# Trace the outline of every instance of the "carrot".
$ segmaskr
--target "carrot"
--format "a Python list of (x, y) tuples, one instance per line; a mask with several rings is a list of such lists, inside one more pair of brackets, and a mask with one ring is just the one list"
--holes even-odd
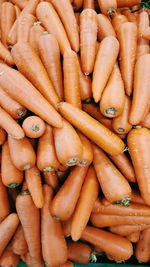
[(112, 121), (110, 119), (103, 116), (99, 109), (98, 105), (96, 105), (93, 103), (88, 103), (90, 104), (86, 103), (83, 103), (82, 106), (83, 111), (87, 112), (87, 113), (97, 120), (106, 126), (108, 124), (106, 122), (106, 125), (105, 125), (105, 121), (109, 121), (107, 122)]
[(54, 35), (50, 34), (47, 33), (49, 32), (46, 32), (41, 35), (38, 41), (38, 48), (41, 60), (45, 68), (50, 79), (57, 94), (60, 99), (63, 99), (63, 85), (62, 74), (60, 58), (60, 51), (59, 46), (57, 40)]
[(78, 28), (79, 31), (80, 21), (80, 12), (75, 12), (74, 14), (77, 22)]
[(133, 225), (123, 225), (113, 226), (109, 227), (109, 231), (118, 235), (125, 236), (129, 235), (133, 233), (135, 233), (141, 231), (150, 227), (150, 225), (142, 224), (137, 224)]
[(110, 156), (111, 159), (119, 169), (121, 172), (126, 178), (129, 182), (134, 182), (136, 181), (135, 172), (133, 167), (132, 164), (128, 158), (125, 153), (120, 153), (119, 155), (115, 156)]
[[(79, 162), (82, 155), (82, 144), (78, 135), (75, 130), (70, 123), (65, 120), (63, 120), (63, 127), (58, 129), (59, 128), (54, 128), (53, 130), (55, 147), (57, 156), (58, 159), (61, 164), (71, 166), (75, 165)], [(63, 143), (62, 141), (63, 139)]]
[[(135, 70), (134, 82), (133, 97), (132, 101), (131, 110), (129, 118), (130, 123), (131, 123), (134, 125), (136, 125), (140, 123), (140, 122), (143, 118), (144, 113), (148, 104), (150, 96), (149, 85), (149, 76), (147, 76), (147, 72), (148, 74), (150, 70), (150, 56), (149, 54), (145, 54), (139, 58), (136, 63)], [(142, 97), (139, 96), (143, 95), (142, 96)]]
[(36, 19), (33, 15), (29, 14), (23, 14), (19, 16), (17, 24), (17, 41), (20, 42), (20, 41), (24, 42), (28, 42), (29, 40), (29, 33), (32, 26), (36, 20)]
[[(4, 141), (5, 143), (6, 137), (6, 133), (4, 129), (0, 127), (0, 145), (3, 145)], [(0, 160), (0, 162), (1, 162), (1, 161)]]
[(95, 228), (96, 227), (87, 226), (84, 230), (82, 234), (82, 239), (91, 243), (94, 245), (99, 246), (104, 252), (109, 254), (113, 257), (117, 256), (119, 259), (120, 260), (126, 260), (130, 258), (133, 253), (133, 250), (131, 242), (125, 238), (118, 236), (112, 233), (107, 232), (103, 230)]
[(114, 13), (111, 21), (114, 29), (117, 35), (118, 35), (118, 33), (120, 29), (120, 27), (123, 23), (128, 22), (128, 21), (127, 17), (123, 15), (118, 13)]
[(24, 9), (28, 3), (28, 0), (11, 0), (12, 3), (16, 5), (21, 9)]
[(150, 112), (149, 112), (140, 123), (141, 126), (146, 128), (150, 129)]
[(61, 127), (62, 125), (62, 121), (60, 116), (57, 112), (36, 89), (20, 72), (9, 67), (2, 63), (0, 63), (0, 85), (4, 91), (6, 91), (9, 95), (10, 96), (19, 103), (31, 111), (38, 115), (44, 120), (50, 124), (56, 127)]
[[(113, 70), (109, 79), (107, 85), (104, 90), (101, 98), (100, 105), (100, 110), (103, 115), (107, 117), (117, 117), (122, 114), (124, 107), (125, 97), (124, 84), (121, 75), (120, 70), (117, 63), (114, 66)], [(116, 100), (116, 96), (117, 94), (117, 98)]]
[(120, 64), (120, 68), (121, 72), (125, 87), (126, 94), (130, 96), (132, 94), (133, 80), (134, 69), (136, 56), (137, 44), (137, 27), (134, 23), (130, 22), (126, 22), (121, 25), (119, 30), (118, 33), (118, 38), (120, 45), (120, 58), (119, 56)]
[(95, 1), (93, 0), (83, 0), (83, 9), (87, 9), (88, 8), (96, 10), (95, 9)]
[(4, 251), (4, 250), (8, 244), (10, 240), (14, 234), (19, 224), (19, 219), (17, 214), (16, 213), (12, 213), (6, 217), (0, 224), (0, 245), (1, 243), (0, 250), (0, 257)]
[(116, 34), (114, 29), (109, 18), (105, 15), (103, 14), (99, 14), (97, 15), (98, 23), (98, 40), (100, 41), (104, 39), (104, 38), (108, 36), (112, 36), (116, 37)]
[(40, 25), (40, 22), (36, 21), (38, 22), (35, 22), (33, 26), (30, 28), (29, 37), (29, 43), (35, 51), (37, 54), (38, 55), (39, 55), (39, 51), (38, 44), (40, 36), (44, 33), (45, 29)]
[(135, 5), (140, 4), (141, 0), (117, 0), (117, 6), (120, 7), (126, 7), (124, 6), (128, 7), (131, 7)]
[(30, 142), (27, 138), (25, 138), (21, 140), (17, 140), (12, 138), (13, 137), (8, 136), (8, 140), (10, 155), (12, 162), (18, 170), (25, 170), (30, 168), (34, 166), (35, 165), (36, 157), (34, 150)]
[(57, 189), (58, 185), (58, 177), (55, 171), (45, 171), (47, 172), (43, 172), (44, 182), (55, 190)]
[(125, 9), (120, 13), (126, 16), (128, 20), (128, 21), (134, 23), (137, 27), (138, 25), (138, 17), (136, 16), (137, 14), (136, 13), (132, 13), (130, 9), (128, 8)]
[(18, 18), (21, 12), (20, 8), (16, 5), (14, 5), (16, 17), (16, 20)]
[(140, 235), (140, 239), (136, 246), (135, 251), (135, 256), (140, 264), (141, 261), (141, 263), (144, 262), (148, 262), (150, 258), (150, 250), (149, 246), (150, 240), (150, 228), (143, 230), (141, 234)]
[(24, 233), (25, 237), (28, 247), (31, 258), (32, 265), (35, 266), (43, 266), (41, 247), (40, 228), (40, 212), (38, 208), (35, 205), (31, 197), (31, 195), (25, 191), (21, 193), (23, 194), (18, 195), (17, 199), (16, 200), (16, 209), (23, 228)]
[(131, 202), (136, 203), (145, 204), (145, 203), (140, 194), (140, 193), (133, 188), (132, 190), (131, 197)]
[(46, 129), (46, 126), (44, 122), (40, 117), (36, 116), (31, 116), (27, 117), (23, 122), (22, 127), (23, 128), (26, 135), (27, 136), (31, 138), (37, 138), (41, 137), (44, 133)]
[(101, 41), (96, 60), (94, 68), (92, 85), (93, 97), (96, 103), (97, 102), (100, 100), (103, 91), (105, 87), (109, 77), (112, 71), (118, 55), (119, 49), (119, 43), (115, 37), (113, 36), (107, 36)]
[(79, 50), (79, 35), (77, 22), (74, 14), (73, 9), (69, 0), (62, 0), (58, 2), (57, 0), (51, 0), (52, 5), (53, 5), (57, 12), (65, 28), (70, 44), (72, 48), (75, 52), (78, 52)]
[(83, 72), (87, 75), (93, 72), (96, 55), (96, 43), (98, 26), (97, 19), (97, 14), (95, 10), (91, 9), (85, 9), (81, 12), (80, 17), (80, 51), (81, 61), (81, 65)]
[(14, 119), (18, 119), (21, 118), (26, 115), (27, 110), (21, 105), (16, 101), (13, 99), (0, 87), (0, 104), (3, 109), (11, 115)]
[[(36, 13), (36, 8), (39, 2), (39, 0), (28, 0), (28, 1), (25, 6), (21, 12), (21, 16), (23, 14), (30, 14), (35, 15)], [(20, 1), (24, 2), (22, 0)]]
[(142, 36), (143, 38), (147, 40), (150, 40), (150, 26), (149, 26), (143, 31)]
[(99, 6), (102, 14), (103, 13), (105, 15), (111, 14), (115, 12), (117, 8), (117, 0), (98, 0)]
[(132, 125), (129, 121), (129, 117), (131, 113), (130, 114), (131, 108), (131, 98), (129, 96), (125, 95), (125, 100), (124, 107), (123, 111), (121, 115), (115, 118), (113, 118), (112, 125), (115, 132), (121, 134), (127, 133), (131, 130), (132, 126)]
[(53, 219), (53, 218), (49, 210), (50, 205), (51, 205), (53, 190), (48, 185), (44, 185), (43, 188), (45, 200), (45, 202), (41, 212), (41, 234), (42, 250), (43, 258), (45, 262), (49, 266), (59, 266), (67, 261), (67, 246), (64, 238), (60, 221)]
[(143, 10), (139, 15), (139, 19), (138, 32), (138, 38), (139, 36), (138, 40), (137, 53), (137, 59), (141, 56), (150, 52), (149, 43), (149, 41), (143, 38), (142, 33), (143, 35), (144, 30), (146, 30), (149, 25), (149, 17), (147, 12)]
[(6, 64), (10, 65), (14, 65), (14, 62), (10, 52), (3, 44), (0, 40), (0, 59), (2, 59)]
[(18, 18), (17, 18), (11, 28), (7, 36), (7, 42), (9, 45), (13, 45), (16, 44), (17, 40), (17, 32), (18, 22)]
[[(102, 150), (93, 144), (94, 159), (93, 161), (94, 167), (96, 171), (97, 176), (103, 192), (106, 199), (112, 203), (118, 201), (123, 205), (128, 206), (129, 204), (131, 192), (131, 188), (129, 184), (126, 179), (113, 164), (108, 158)], [(107, 182), (106, 184), (106, 180), (107, 178)]]
[(16, 17), (14, 5), (12, 3), (8, 2), (4, 2), (1, 7), (1, 18), (0, 22), (1, 32), (1, 41), (6, 47), (7, 43), (7, 37), (10, 30), (14, 22)]
[(61, 267), (73, 267), (74, 265), (72, 262), (68, 261), (67, 262), (61, 265)]
[(75, 207), (79, 198), (82, 185), (84, 181), (88, 168), (87, 166), (83, 167), (75, 166), (72, 170), (64, 183), (56, 194), (51, 203), (51, 207), (50, 209), (53, 216), (63, 221), (65, 221), (69, 219), (73, 213), (75, 209)]
[(82, 234), (82, 233), (86, 226), (90, 217), (93, 205), (98, 196), (99, 191), (99, 187), (98, 182), (94, 168), (92, 166), (90, 167), (89, 167), (82, 189), (74, 212), (71, 227), (71, 236), (73, 241), (75, 241), (79, 240)]
[(4, 251), (0, 258), (0, 264), (2, 267), (7, 266), (17, 267), (19, 263), (20, 258), (19, 255), (17, 255), (12, 252), (10, 247), (8, 246)]
[(59, 161), (58, 161), (55, 149), (54, 142), (53, 131), (51, 126), (47, 124), (45, 133), (41, 136), (38, 143), (37, 156), (37, 165), (40, 171), (50, 171), (57, 170), (59, 165)]
[(49, 33), (52, 33), (56, 38), (60, 47), (61, 53), (63, 54), (66, 49), (70, 49), (70, 44), (66, 33), (62, 23), (57, 14), (55, 10), (51, 4), (46, 2), (40, 2), (36, 10), (36, 15), (39, 20), (40, 21), (41, 21), (43, 25)]
[(18, 227), (16, 232), (15, 233), (11, 242), (11, 248), (13, 252), (14, 253), (18, 255), (22, 255), (27, 253), (28, 252), (28, 248), (27, 243), (25, 239), (23, 228), (21, 224)]
[(62, 227), (63, 233), (65, 237), (69, 237), (71, 234), (71, 228), (72, 220), (72, 216), (66, 221), (62, 221)]
[(9, 215), (10, 211), (10, 206), (8, 198), (8, 194), (6, 190), (6, 187), (3, 185), (1, 175), (0, 176), (0, 197), (1, 195), (0, 200), (0, 224), (5, 218), (5, 217)]
[(8, 143), (7, 141), (3, 144), (2, 149), (2, 154), (1, 165), (1, 169), (2, 181), (4, 185), (10, 188), (14, 188), (18, 186), (22, 183), (23, 179), (23, 172), (17, 169), (14, 165), (11, 159), (10, 154)]
[(126, 236), (126, 237), (129, 241), (133, 243), (137, 243), (139, 241), (140, 235), (140, 231), (139, 231), (132, 233)]
[(57, 109), (57, 103), (60, 101), (54, 89), (46, 71), (40, 59), (32, 47), (28, 43), (24, 42), (19, 42), (14, 46), (13, 47), (11, 52), (14, 59), (16, 65), (20, 72), (33, 84), (50, 103), (51, 104)]
[(73, 5), (73, 9), (76, 11), (81, 9), (83, 5), (83, 1), (85, 0), (73, 0), (72, 5)]
[(148, 54), (150, 52), (149, 45), (149, 41), (144, 39), (145, 38), (141, 38), (138, 40), (137, 53), (137, 59), (143, 55)]
[(92, 163), (93, 159), (93, 152), (91, 143), (81, 132), (77, 130), (77, 132), (79, 136), (82, 143), (83, 149), (82, 155), (79, 163), (77, 164), (80, 166), (90, 165)]
[(122, 140), (114, 134), (108, 129), (85, 112), (74, 107), (70, 104), (65, 102), (61, 102), (59, 105), (59, 109), (61, 113), (65, 118), (83, 133), (83, 134), (94, 142), (108, 153), (112, 155), (115, 155), (120, 153), (124, 148), (124, 144)]

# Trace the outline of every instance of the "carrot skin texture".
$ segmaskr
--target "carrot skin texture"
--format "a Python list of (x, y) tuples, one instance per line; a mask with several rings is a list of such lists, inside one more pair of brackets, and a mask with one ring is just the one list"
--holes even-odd
[(28, 1), (26, 0), (21, 1), (23, 0), (11, 0), (12, 3), (16, 5), (21, 9), (24, 9), (28, 3)]
[(83, 0), (83, 9), (90, 8), (95, 10), (95, 1), (93, 0)]
[(29, 43), (35, 51), (38, 56), (39, 56), (39, 51), (38, 44), (40, 36), (44, 33), (42, 32), (45, 32), (45, 29), (39, 24), (41, 23), (35, 22), (33, 26), (30, 28), (29, 37)]
[(3, 44), (0, 40), (0, 57), (4, 62), (5, 63), (9, 65), (14, 65), (14, 61), (10, 52)]
[(138, 261), (143, 262), (148, 262), (150, 257), (150, 251), (149, 247), (150, 239), (150, 228), (146, 229), (142, 231), (140, 239), (136, 246), (135, 251), (135, 257), (136, 257)]
[(102, 14), (98, 14), (97, 16), (98, 24), (98, 40), (100, 41), (104, 39), (106, 37), (111, 35), (112, 36), (116, 37), (116, 34), (114, 29), (109, 19), (106, 15)]
[(142, 36), (143, 38), (147, 40), (150, 40), (150, 26), (149, 26), (143, 31)]
[(114, 13), (111, 21), (114, 29), (117, 35), (118, 35), (118, 32), (121, 26), (121, 24), (126, 23), (124, 22), (128, 22), (128, 20), (126, 16), (118, 13)]
[[(98, 0), (99, 8), (100, 6), (101, 13), (107, 15), (112, 13), (115, 12), (116, 8), (117, 10), (117, 0)], [(111, 10), (112, 8), (112, 12)]]
[(140, 123), (140, 124), (142, 127), (150, 129), (150, 112), (149, 112)]
[(58, 184), (58, 177), (55, 171), (45, 171), (47, 172), (43, 172), (43, 174), (44, 182), (55, 190), (56, 188), (57, 190)]
[(28, 42), (29, 40), (29, 33), (32, 26), (36, 20), (35, 16), (34, 16), (31, 14), (22, 14), (22, 16), (21, 14), (17, 20), (17, 42)]
[(1, 145), (5, 142), (6, 138), (6, 133), (4, 129), (0, 127), (0, 145)]
[(8, 198), (8, 194), (6, 190), (6, 187), (3, 185), (1, 175), (0, 176), (0, 197), (1, 195), (0, 200), (0, 223), (2, 222), (5, 217), (9, 215), (10, 211), (10, 206)]
[(21, 223), (18, 227), (16, 232), (15, 233), (11, 242), (11, 246), (13, 253), (17, 254), (18, 255), (22, 255), (27, 253), (28, 252), (28, 248), (27, 243), (25, 239), (24, 233)]
[(8, 244), (8, 248), (7, 246), (0, 258), (0, 262), (1, 266), (10, 266), (17, 267), (19, 263), (20, 258), (19, 255), (14, 254), (11, 250), (11, 246), (10, 248)]
[(126, 236), (130, 234), (134, 233), (138, 231), (144, 231), (142, 230), (146, 229), (150, 227), (150, 225), (134, 224), (136, 225), (127, 225), (113, 226), (109, 227), (109, 231), (116, 234), (123, 236)]
[(90, 246), (86, 244), (84, 244), (80, 242), (74, 242), (70, 241), (72, 242), (67, 242), (68, 252), (68, 259), (73, 260), (71, 261), (77, 262), (83, 264), (89, 263), (91, 252), (92, 254), (92, 250)]
[(81, 132), (77, 130), (77, 132), (79, 136), (83, 146), (83, 150), (81, 158), (79, 164), (78, 162), (78, 166), (90, 165), (92, 163), (93, 159), (93, 151), (91, 143)]
[(138, 38), (137, 55), (137, 59), (141, 56), (147, 53), (149, 53), (150, 49), (149, 45), (149, 41), (145, 39), (144, 39), (142, 35), (143, 35), (144, 30), (146, 30), (149, 25), (149, 16), (147, 11), (143, 9), (140, 13), (139, 15), (138, 24)]
[(133, 1), (129, 0), (117, 0), (117, 7), (126, 7), (124, 6), (129, 7), (131, 7), (135, 5), (140, 4), (141, 1), (139, 0), (131, 0)]
[(36, 116), (30, 116), (26, 118), (23, 122), (22, 127), (27, 137), (33, 138), (37, 138), (41, 137), (44, 133), (46, 129), (46, 126), (44, 122), (40, 117)]
[(126, 237), (129, 241), (133, 243), (137, 243), (139, 241), (140, 235), (140, 231), (139, 231), (132, 233), (126, 236)]

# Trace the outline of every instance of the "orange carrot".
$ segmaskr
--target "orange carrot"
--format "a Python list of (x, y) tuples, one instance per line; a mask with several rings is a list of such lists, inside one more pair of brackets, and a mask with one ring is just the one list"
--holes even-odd
[(92, 85), (93, 97), (96, 103), (97, 102), (100, 100), (101, 96), (102, 93), (105, 87), (109, 77), (112, 71), (118, 55), (119, 49), (119, 43), (117, 39), (113, 36), (107, 36), (101, 41), (96, 60), (94, 68)]
[(128, 20), (126, 16), (121, 14), (117, 12), (113, 14), (112, 19), (111, 21), (114, 29), (117, 35), (118, 35), (118, 30), (119, 32), (120, 27), (123, 23), (128, 22)]
[[(125, 178), (107, 157), (103, 151), (99, 148), (93, 144), (94, 159), (93, 161), (94, 167), (96, 171), (97, 176), (103, 192), (106, 199), (112, 203), (118, 201), (123, 205), (128, 206), (129, 204), (131, 192), (131, 188), (129, 184)], [(107, 178), (107, 183), (106, 181)]]
[(66, 221), (62, 221), (62, 225), (63, 233), (65, 237), (69, 237), (71, 234), (71, 228), (72, 220), (72, 216)]
[(96, 10), (95, 9), (95, 1), (93, 0), (83, 0), (83, 9), (87, 9), (88, 8)]
[(25, 253), (27, 254), (21, 255), (21, 260), (23, 260), (26, 264), (27, 266), (32, 267), (31, 257), (29, 252)]
[(17, 40), (17, 29), (18, 25), (17, 22), (18, 24), (18, 19), (16, 19), (9, 32), (7, 36), (7, 42), (9, 45), (13, 45), (16, 44)]
[(83, 5), (83, 1), (85, 0), (73, 0), (72, 4), (75, 11), (76, 11), (81, 9)]
[(147, 40), (150, 40), (150, 26), (148, 26), (144, 31), (143, 29), (142, 37)]
[(55, 190), (56, 188), (57, 190), (58, 184), (58, 177), (55, 171), (45, 171), (47, 172), (43, 172), (44, 182)]
[(117, 0), (117, 6), (120, 7), (126, 7), (124, 6), (128, 7), (131, 7), (135, 5), (140, 4), (141, 0)]
[(40, 117), (36, 116), (30, 116), (26, 118), (23, 122), (22, 127), (26, 135), (27, 136), (31, 138), (37, 138), (41, 137), (44, 133), (46, 129), (46, 126), (44, 122)]
[(138, 25), (138, 17), (136, 16), (137, 14), (136, 13), (132, 13), (130, 9), (128, 8), (126, 8), (120, 13), (126, 16), (128, 20), (128, 21), (134, 23), (137, 27)]
[(15, 233), (11, 242), (11, 248), (13, 252), (14, 253), (18, 255), (22, 255), (27, 253), (28, 252), (28, 248), (27, 243), (25, 239), (23, 228), (21, 224), (18, 227), (16, 232)]
[(115, 12), (117, 8), (117, 0), (98, 0), (99, 5), (101, 12), (102, 13), (106, 15), (111, 14)]
[(135, 251), (135, 256), (138, 261), (142, 263), (143, 262), (148, 262), (150, 258), (150, 250), (149, 246), (150, 240), (150, 228), (143, 230), (141, 234), (140, 235), (140, 239), (136, 246)]
[(90, 165), (92, 163), (93, 159), (93, 151), (92, 146), (90, 142), (81, 132), (77, 130), (77, 132), (79, 136), (82, 143), (83, 149), (82, 155), (79, 163), (77, 164), (80, 166)]
[(35, 24), (30, 28), (29, 37), (29, 42), (31, 47), (32, 45), (32, 48), (36, 51), (37, 55), (39, 55), (39, 51), (38, 44), (40, 36), (42, 35), (45, 30), (40, 24), (40, 22), (36, 21), (38, 22), (33, 23)]
[(14, 65), (14, 61), (10, 52), (3, 44), (0, 40), (0, 60), (1, 58), (4, 62), (5, 63), (9, 65)]
[(140, 231), (139, 231), (132, 233), (126, 236), (126, 237), (129, 241), (133, 243), (137, 243), (139, 241), (140, 237)]
[(98, 23), (98, 40), (100, 41), (106, 37), (108, 36), (112, 36), (116, 37), (116, 34), (114, 29), (109, 18), (105, 15), (103, 14), (99, 14), (97, 15)]
[(16, 5), (14, 5), (16, 16), (16, 20), (18, 18), (21, 12), (20, 8)]
[(6, 216), (8, 216), (8, 215), (10, 212), (10, 206), (8, 198), (8, 193), (7, 195), (6, 187), (3, 185), (1, 175), (0, 176), (0, 197), (1, 195), (0, 200), (0, 224), (3, 221)]
[(11, 0), (12, 3), (16, 5), (21, 9), (24, 9), (26, 6), (28, 2), (28, 0)]
[(80, 12), (75, 12), (74, 14), (77, 22), (78, 28), (79, 31), (80, 21)]
[(141, 231), (150, 227), (150, 225), (138, 224), (134, 224), (136, 225), (123, 225), (113, 226), (109, 227), (109, 231), (111, 232), (122, 236), (126, 236), (136, 232)]
[(143, 119), (140, 123), (141, 126), (146, 128), (150, 129), (150, 111)]
[(73, 213), (79, 197), (80, 195), (81, 188), (85, 178), (88, 168), (87, 166), (83, 167), (75, 166), (77, 167), (74, 167), (64, 183), (56, 194), (51, 203), (51, 214), (61, 220), (65, 221), (69, 219)]
[(142, 11), (139, 15), (138, 32), (138, 38), (137, 55), (137, 59), (141, 56), (145, 54), (150, 52), (149, 43), (149, 41), (143, 38), (142, 35), (144, 30), (146, 30), (149, 25), (149, 18), (148, 13), (144, 10), (142, 10)]
[(29, 14), (24, 14), (20, 15), (17, 21), (17, 41), (20, 42), (20, 41), (27, 42), (29, 41), (29, 33), (32, 26), (36, 20), (36, 19), (33, 15)]
[(11, 247), (9, 247), (9, 244), (4, 251), (0, 258), (0, 265), (3, 267), (8, 266), (17, 267), (19, 263), (20, 258), (19, 255), (14, 254), (11, 249)]
[(0, 145), (1, 145), (5, 142), (6, 138), (6, 133), (4, 129), (0, 127)]

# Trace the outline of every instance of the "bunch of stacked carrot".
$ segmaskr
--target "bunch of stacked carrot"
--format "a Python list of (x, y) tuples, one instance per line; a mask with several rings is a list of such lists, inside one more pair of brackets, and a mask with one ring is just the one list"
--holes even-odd
[(133, 254), (139, 262), (148, 262), (150, 258), (150, 115), (150, 30), (149, 15), (150, 1), (130, 0), (50, 0), (46, 1), (34, 0), (0, 0), (0, 166), (1, 170), (0, 181), (0, 266), (16, 266), (21, 258), (28, 266), (39, 267), (46, 265), (52, 267), (74, 266), (72, 262), (86, 263), (104, 253), (108, 259), (119, 262), (130, 259)]

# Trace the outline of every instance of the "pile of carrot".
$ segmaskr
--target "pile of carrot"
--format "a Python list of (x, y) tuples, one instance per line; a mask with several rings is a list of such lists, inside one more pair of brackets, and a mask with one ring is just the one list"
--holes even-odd
[(45, 264), (50, 267), (70, 267), (75, 262), (86, 264), (90, 261), (107, 259), (111, 261), (120, 262), (133, 259), (137, 262), (142, 262), (146, 263), (150, 261), (150, 78), (150, 1), (129, 0), (22, 0), (0, 0), (0, 267), (17, 266), (20, 260), (24, 261), (29, 267), (41, 267)]

